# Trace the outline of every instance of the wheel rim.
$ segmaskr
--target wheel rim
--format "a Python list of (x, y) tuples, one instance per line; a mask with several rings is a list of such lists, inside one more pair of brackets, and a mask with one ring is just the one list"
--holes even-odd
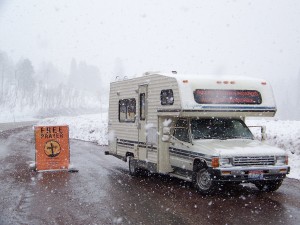
[(197, 183), (198, 187), (202, 190), (206, 190), (210, 189), (210, 188), (212, 184), (212, 180), (208, 171), (204, 170), (202, 170), (197, 173)]

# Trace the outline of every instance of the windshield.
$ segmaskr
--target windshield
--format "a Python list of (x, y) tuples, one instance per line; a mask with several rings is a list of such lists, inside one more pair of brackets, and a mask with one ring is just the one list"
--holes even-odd
[(243, 121), (238, 119), (228, 119), (212, 118), (210, 119), (192, 119), (191, 122), (191, 131), (193, 139), (233, 139), (237, 138), (250, 139), (254, 139), (253, 135), (246, 125), (245, 125)]

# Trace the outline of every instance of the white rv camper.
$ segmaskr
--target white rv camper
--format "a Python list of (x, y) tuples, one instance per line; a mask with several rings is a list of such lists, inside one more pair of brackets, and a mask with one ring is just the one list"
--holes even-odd
[(109, 110), (109, 151), (104, 152), (108, 155), (112, 155), (125, 161), (129, 160), (129, 174), (134, 175), (142, 169), (155, 173), (165, 174), (193, 182), (201, 193), (212, 193), (220, 183), (233, 183), (250, 182), (255, 184), (262, 191), (274, 191), (279, 188), (283, 180), (289, 172), (288, 160), (284, 151), (266, 144), (262, 141), (254, 140), (253, 135), (244, 122), (246, 117), (273, 117), (277, 111), (271, 86), (268, 82), (258, 79), (226, 76), (221, 77), (156, 73), (147, 73), (140, 77), (120, 81), (112, 82), (110, 87)]

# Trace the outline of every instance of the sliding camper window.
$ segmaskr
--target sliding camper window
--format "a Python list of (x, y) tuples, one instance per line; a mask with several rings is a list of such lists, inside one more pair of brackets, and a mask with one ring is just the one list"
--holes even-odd
[(160, 95), (161, 101), (161, 105), (173, 105), (174, 101), (173, 90), (171, 89), (165, 89), (167, 90), (162, 90)]
[(135, 122), (136, 110), (136, 100), (133, 98), (129, 99), (125, 99), (119, 100), (119, 121), (122, 122)]

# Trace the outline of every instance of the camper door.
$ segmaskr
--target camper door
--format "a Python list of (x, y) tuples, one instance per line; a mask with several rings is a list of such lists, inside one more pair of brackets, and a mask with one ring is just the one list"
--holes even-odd
[(147, 113), (147, 95), (148, 85), (140, 85), (139, 88), (139, 109), (138, 134), (139, 148), (138, 152), (138, 156), (140, 160), (146, 160), (147, 158), (147, 146), (146, 141), (147, 143), (146, 133)]

